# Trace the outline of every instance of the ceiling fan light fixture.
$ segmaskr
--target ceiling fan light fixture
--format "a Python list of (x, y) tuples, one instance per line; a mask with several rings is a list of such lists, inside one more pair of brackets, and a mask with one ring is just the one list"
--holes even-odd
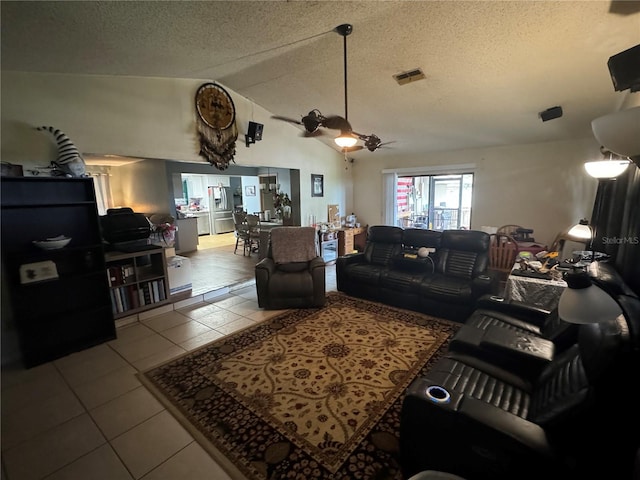
[(335, 142), (339, 147), (344, 148), (348, 148), (354, 146), (357, 142), (357, 138), (348, 133), (342, 132), (339, 136), (334, 139)]

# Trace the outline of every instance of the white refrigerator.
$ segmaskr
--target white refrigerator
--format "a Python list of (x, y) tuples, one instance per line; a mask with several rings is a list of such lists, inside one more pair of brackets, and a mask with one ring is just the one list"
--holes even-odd
[(209, 186), (208, 190), (211, 233), (216, 234), (226, 233), (234, 231), (233, 210), (233, 199), (230, 187), (218, 186)]

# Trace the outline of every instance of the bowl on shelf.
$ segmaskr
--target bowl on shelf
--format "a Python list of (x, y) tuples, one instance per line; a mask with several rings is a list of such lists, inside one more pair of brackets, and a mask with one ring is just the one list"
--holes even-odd
[(60, 236), (49, 238), (42, 240), (34, 240), (33, 243), (36, 246), (44, 250), (53, 250), (60, 249), (66, 246), (72, 239), (61, 234)]

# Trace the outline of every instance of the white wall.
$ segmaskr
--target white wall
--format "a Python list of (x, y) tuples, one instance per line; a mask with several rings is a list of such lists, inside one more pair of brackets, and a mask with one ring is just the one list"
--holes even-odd
[[(261, 207), (260, 202), (260, 194), (258, 177), (246, 176), (242, 176), (243, 206), (244, 210), (249, 213), (260, 211)], [(255, 196), (246, 196), (246, 187), (253, 187), (255, 192)]]
[[(472, 227), (517, 223), (534, 229), (536, 239), (550, 243), (558, 232), (582, 217), (590, 218), (597, 182), (583, 172), (582, 163), (600, 156), (595, 138), (587, 138), (580, 141), (453, 151), (398, 158), (383, 158), (373, 153), (359, 158), (353, 163), (345, 162), (342, 155), (322, 143), (300, 136), (297, 128), (284, 122), (273, 121), (269, 112), (231, 91), (238, 114), (237, 121), (239, 133), (234, 164), (241, 165), (300, 169), (301, 216), (304, 224), (310, 213), (324, 220), (328, 204), (340, 204), (340, 212), (354, 212), (361, 223), (371, 225), (382, 222), (382, 169), (466, 163), (476, 163)], [(205, 163), (198, 155), (193, 99), (197, 87), (208, 80), (35, 74), (2, 71), (2, 160), (25, 165), (36, 163), (47, 165), (57, 154), (50, 137), (32, 128), (38, 125), (52, 125), (64, 131), (83, 152)], [(134, 203), (144, 189), (152, 198), (141, 200), (138, 211), (159, 210), (158, 202), (169, 204), (168, 189), (163, 163), (142, 162), (118, 169), (124, 179), (118, 180), (117, 190), (125, 201)], [(245, 148), (243, 135), (250, 120), (264, 124), (263, 140)], [(324, 197), (311, 197), (310, 175), (324, 174)]]
[[(49, 135), (34, 130), (37, 125), (51, 125), (64, 131), (82, 152), (201, 163), (207, 164), (198, 154), (199, 149), (193, 104), (195, 92), (202, 83), (211, 80), (38, 74), (2, 71), (1, 160), (25, 166), (47, 165), (57, 156), (55, 145)], [(305, 184), (301, 185), (301, 217), (306, 219), (309, 213), (325, 210), (330, 203), (351, 204), (351, 198), (347, 198), (345, 185), (350, 183), (350, 170), (345, 170), (343, 155), (322, 143), (301, 136), (297, 127), (271, 119), (271, 113), (230, 90), (236, 107), (239, 136), (236, 145), (235, 166), (264, 166), (299, 169), (301, 182), (310, 181), (311, 172), (325, 174), (325, 197), (313, 199)], [(138, 190), (157, 187), (163, 166), (154, 172), (149, 166), (144, 167), (153, 178), (124, 180), (123, 194), (128, 202)], [(249, 120), (264, 124), (263, 140), (247, 147), (243, 141)], [(145, 173), (124, 167), (116, 167), (123, 172)], [(165, 184), (159, 188), (164, 191), (163, 203), (168, 203)], [(222, 173), (211, 166), (213, 175)], [(157, 205), (151, 205), (155, 211), (161, 208)], [(141, 208), (150, 202), (144, 201)]]
[(354, 187), (354, 211), (362, 223), (373, 224), (381, 223), (383, 216), (382, 189), (382, 171), (386, 169), (463, 164), (475, 164), (471, 229), (478, 229), (482, 226), (500, 226), (506, 224), (517, 224), (534, 229), (534, 236), (537, 241), (551, 244), (557, 233), (576, 223), (582, 218), (590, 218), (598, 182), (586, 174), (583, 167), (585, 161), (602, 158), (597, 142), (592, 137), (580, 141), (560, 142), (432, 153), (399, 159), (376, 159), (375, 154), (354, 162), (353, 176), (357, 181)]

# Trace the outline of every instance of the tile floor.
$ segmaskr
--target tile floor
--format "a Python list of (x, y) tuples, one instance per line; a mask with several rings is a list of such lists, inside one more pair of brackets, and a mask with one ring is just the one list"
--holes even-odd
[(253, 253), (249, 256), (244, 256), (240, 247), (235, 255), (235, 238), (233, 233), (218, 235), (204, 235), (199, 237), (199, 242), (197, 251), (180, 254), (182, 256), (189, 258), (191, 267), (192, 287), (192, 294), (197, 295), (239, 282), (254, 280), (254, 266), (259, 261), (257, 253)]
[[(2, 480), (131, 480), (228, 480), (227, 475), (172, 416), (137, 379), (138, 372), (277, 314), (258, 309), (254, 283), (242, 285), (248, 271), (252, 274), (255, 257), (238, 269), (240, 275), (227, 280), (233, 286), (202, 293), (180, 302), (140, 314), (135, 322), (120, 322), (115, 340), (30, 369), (3, 367), (1, 393), (2, 435)], [(335, 266), (327, 266), (327, 291), (336, 290)], [(231, 261), (227, 254), (226, 261), (245, 262), (239, 254)]]

